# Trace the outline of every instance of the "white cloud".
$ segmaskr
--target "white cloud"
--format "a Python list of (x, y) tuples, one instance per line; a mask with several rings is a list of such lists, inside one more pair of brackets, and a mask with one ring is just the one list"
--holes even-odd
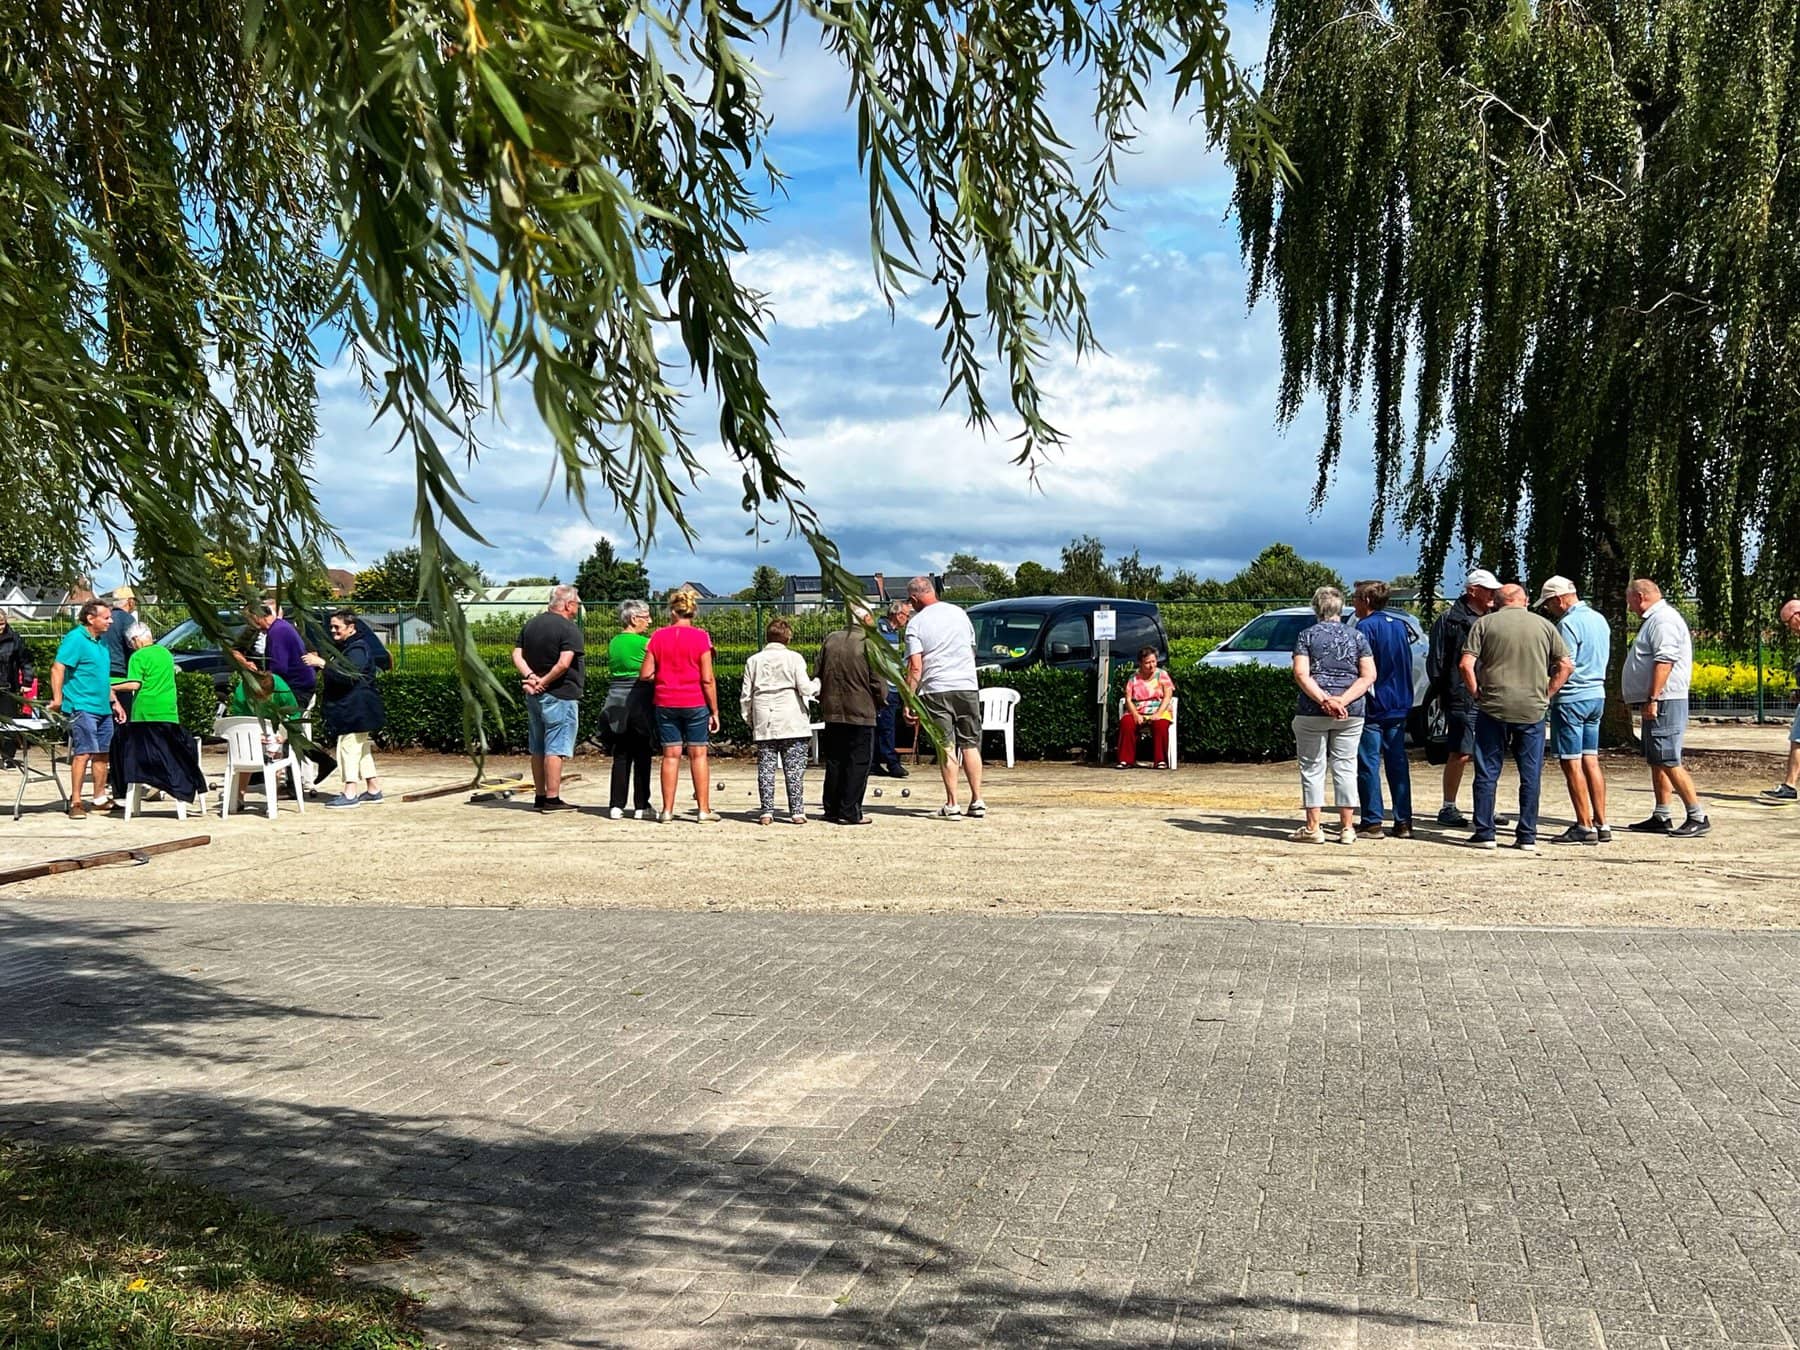
[(776, 324), (790, 328), (807, 329), (846, 323), (886, 307), (867, 258), (857, 259), (840, 250), (798, 240), (773, 248), (750, 251), (734, 268), (734, 274), (741, 283), (765, 294)]

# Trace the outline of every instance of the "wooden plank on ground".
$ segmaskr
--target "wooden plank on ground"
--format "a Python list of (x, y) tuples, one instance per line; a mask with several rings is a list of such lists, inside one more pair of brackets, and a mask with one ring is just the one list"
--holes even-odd
[(0, 885), (103, 866), (125, 863), (144, 863), (154, 856), (211, 844), (211, 836), (200, 835), (127, 849), (118, 849), (58, 859), (0, 871)]

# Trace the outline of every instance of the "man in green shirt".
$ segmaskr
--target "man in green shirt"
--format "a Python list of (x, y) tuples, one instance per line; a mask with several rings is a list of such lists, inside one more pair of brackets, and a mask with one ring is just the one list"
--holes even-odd
[(1540, 785), (1545, 746), (1545, 720), (1549, 703), (1573, 671), (1574, 663), (1556, 626), (1530, 610), (1525, 589), (1515, 584), (1501, 587), (1498, 608), (1476, 620), (1469, 631), (1460, 660), (1460, 678), (1477, 706), (1475, 737), (1475, 831), (1468, 843), (1487, 850), (1496, 848), (1495, 806), (1498, 777), (1503, 759), (1510, 753), (1519, 773), (1519, 809), (1514, 847), (1527, 852), (1535, 852)]

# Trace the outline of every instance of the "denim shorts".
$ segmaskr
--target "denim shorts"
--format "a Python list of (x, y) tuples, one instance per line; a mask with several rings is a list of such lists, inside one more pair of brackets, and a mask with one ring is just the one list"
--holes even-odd
[(69, 714), (70, 745), (71, 753), (77, 755), (105, 755), (109, 753), (114, 734), (115, 723), (111, 714), (97, 714), (72, 710)]
[(655, 714), (660, 743), (664, 747), (675, 745), (702, 747), (708, 745), (710, 713), (706, 706), (689, 708), (674, 708), (656, 707)]
[(1684, 735), (1688, 724), (1688, 700), (1659, 700), (1657, 716), (1642, 723), (1642, 743), (1646, 762), (1653, 766), (1662, 767), (1678, 766), (1682, 763)]
[(579, 701), (548, 694), (527, 695), (529, 738), (529, 753), (533, 756), (571, 757), (574, 753), (579, 725)]
[(1558, 759), (1567, 760), (1598, 754), (1600, 726), (1605, 699), (1597, 697), (1553, 704), (1550, 711), (1554, 753)]

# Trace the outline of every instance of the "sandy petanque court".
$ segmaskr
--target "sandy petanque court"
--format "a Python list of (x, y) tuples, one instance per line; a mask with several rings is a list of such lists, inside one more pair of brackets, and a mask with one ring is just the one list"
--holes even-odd
[[(906, 783), (875, 779), (869, 828), (754, 823), (754, 764), (743, 758), (714, 762), (719, 825), (605, 819), (607, 759), (581, 755), (567, 795), (583, 812), (541, 816), (523, 799), (471, 805), (463, 794), (401, 804), (401, 794), (466, 778), (471, 766), (455, 755), (386, 754), (386, 804), (333, 813), (315, 799), (302, 815), (285, 799), (274, 823), (258, 811), (237, 818), (176, 821), (171, 805), (151, 804), (143, 818), (68, 820), (41, 786), (29, 795), (22, 820), (0, 817), (0, 867), (210, 833), (211, 845), (129, 864), (6, 885), (0, 899), (110, 898), (468, 906), (651, 907), (691, 910), (990, 912), (1103, 911), (1451, 925), (1667, 925), (1759, 928), (1800, 926), (1800, 811), (1755, 800), (1780, 774), (1787, 728), (1726, 724), (1694, 728), (1692, 766), (1716, 822), (1711, 837), (1686, 843), (1627, 834), (1600, 848), (1541, 847), (1536, 856), (1464, 848), (1465, 833), (1427, 824), (1439, 801), (1437, 770), (1414, 758), (1417, 837), (1310, 846), (1285, 841), (1298, 813), (1295, 765), (1187, 764), (1173, 774), (1041, 763), (989, 769), (987, 820), (938, 821), (927, 816), (942, 794), (934, 767), (922, 763)], [(1607, 756), (1615, 827), (1649, 814), (1648, 775), (1633, 755)], [(1543, 841), (1570, 820), (1560, 774), (1546, 766)], [(1516, 791), (1510, 769), (1501, 781), (1503, 811)], [(489, 770), (518, 769), (519, 759), (498, 759)], [(809, 776), (809, 805), (816, 804), (817, 772)]]

